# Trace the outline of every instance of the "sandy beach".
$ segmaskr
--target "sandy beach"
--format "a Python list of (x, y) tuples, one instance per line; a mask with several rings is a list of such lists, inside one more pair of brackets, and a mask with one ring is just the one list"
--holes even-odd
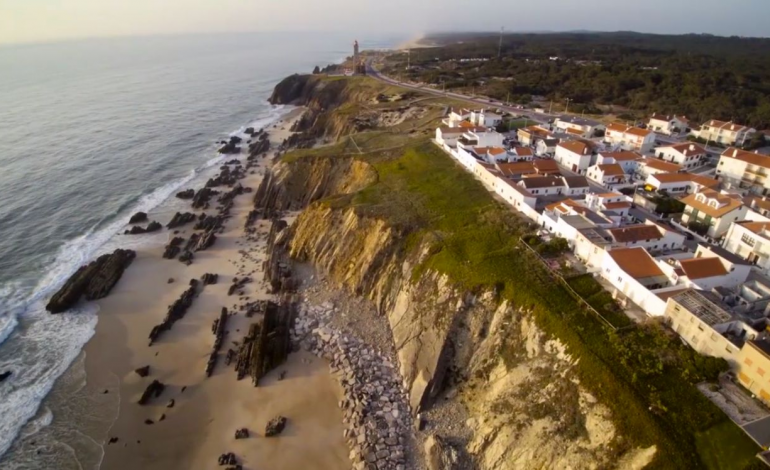
[[(94, 394), (119, 393), (118, 418), (105, 435), (92, 437), (105, 442), (102, 469), (208, 469), (217, 467), (217, 459), (222, 453), (233, 452), (244, 469), (338, 469), (351, 467), (343, 434), (342, 413), (337, 406), (343, 392), (325, 361), (305, 352), (292, 353), (285, 364), (272, 372), (255, 388), (249, 379), (238, 381), (233, 366), (224, 365), (224, 352), (243, 337), (254, 320), (239, 314), (230, 318), (219, 360), (212, 376), (207, 379), (204, 372), (214, 339), (210, 326), (223, 307), (230, 309), (244, 302), (269, 298), (262, 280), (261, 263), (265, 255), (264, 236), (247, 239), (244, 228), (245, 219), (252, 206), (253, 193), (237, 197), (229, 219), (213, 247), (197, 253), (192, 266), (162, 258), (162, 247), (139, 250), (135, 261), (109, 296), (99, 302), (99, 320), (95, 335), (85, 348), (88, 387)], [(205, 286), (184, 317), (153, 346), (148, 346), (148, 333), (165, 316), (167, 307), (186, 289), (191, 279), (199, 279), (206, 273), (219, 274), (218, 284)], [(301, 109), (296, 109), (275, 127), (268, 128), (273, 149), (288, 136), (291, 123), (301, 115)], [(161, 396), (142, 407), (136, 403), (145, 388), (154, 378), (167, 385)], [(287, 416), (289, 424), (280, 436), (268, 438), (263, 436), (266, 423), (277, 415)], [(244, 288), (246, 298), (226, 293), (234, 276), (252, 276), (255, 281)], [(243, 186), (256, 189), (274, 150), (261, 161), (257, 172), (240, 181)], [(241, 428), (249, 429), (250, 438), (235, 440), (235, 431)], [(150, 218), (165, 224), (172, 214), (150, 214)], [(133, 371), (149, 364), (149, 377), (142, 378)], [(257, 232), (264, 235), (269, 228), (268, 222), (258, 221)]]

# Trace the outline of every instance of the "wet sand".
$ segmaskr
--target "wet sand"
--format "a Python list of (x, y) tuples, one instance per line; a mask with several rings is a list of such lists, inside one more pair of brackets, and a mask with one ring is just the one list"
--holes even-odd
[[(237, 382), (233, 365), (224, 366), (225, 352), (248, 331), (248, 325), (254, 321), (241, 313), (229, 318), (226, 335), (213, 376), (206, 379), (204, 370), (215, 338), (210, 327), (223, 306), (232, 311), (237, 304), (269, 297), (262, 282), (261, 262), (264, 258), (264, 236), (255, 241), (246, 239), (244, 228), (245, 217), (252, 207), (253, 193), (238, 196), (224, 231), (210, 249), (196, 253), (192, 266), (161, 258), (162, 246), (138, 251), (137, 258), (108, 297), (100, 301), (99, 322), (94, 336), (85, 348), (88, 387), (96, 393), (118, 393), (120, 398), (118, 418), (105, 436), (97, 436), (105, 441), (102, 469), (216, 469), (219, 454), (234, 452), (245, 469), (342, 469), (351, 467), (343, 434), (342, 414), (337, 405), (342, 396), (342, 390), (331, 374), (326, 362), (307, 353), (293, 353), (285, 364), (272, 372), (255, 388), (248, 377)], [(185, 315), (150, 348), (148, 344), (148, 332), (165, 317), (167, 307), (187, 288), (190, 279), (200, 279), (205, 272), (219, 274), (218, 284), (205, 286)], [(155, 378), (167, 385), (164, 393), (144, 407), (136, 402), (145, 388)], [(300, 117), (300, 109), (267, 131), (275, 145), (286, 137), (292, 121)], [(263, 436), (265, 424), (278, 414), (288, 417), (288, 426), (280, 436), (269, 438)], [(232, 277), (252, 276), (255, 282), (245, 285), (246, 299), (226, 295)], [(261, 159), (258, 174), (248, 176), (241, 183), (256, 190), (267, 162)], [(234, 440), (235, 430), (246, 427), (251, 434), (248, 439)], [(140, 378), (133, 370), (150, 365), (150, 376)], [(150, 218), (165, 223), (172, 214), (151, 214)], [(266, 234), (270, 224), (261, 220), (256, 226), (260, 234)], [(105, 442), (111, 437), (119, 438), (115, 444)], [(172, 398), (175, 404), (171, 409), (166, 406)]]

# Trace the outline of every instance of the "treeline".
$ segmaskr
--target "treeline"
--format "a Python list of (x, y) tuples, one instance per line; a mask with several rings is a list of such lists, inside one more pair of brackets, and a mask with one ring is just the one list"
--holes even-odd
[[(707, 35), (666, 36), (635, 33), (561, 33), (557, 34), (505, 34), (500, 50), (498, 34), (433, 36), (430, 40), (444, 46), (411, 51), (412, 71), (403, 72), (406, 53), (394, 56), (390, 69), (409, 75), (411, 79), (453, 88), (476, 88), (477, 92), (502, 100), (528, 102), (534, 95), (561, 102), (568, 100), (590, 111), (598, 104), (619, 106), (649, 113), (683, 114), (699, 123), (712, 118), (741, 122), (760, 129), (770, 127), (770, 40), (757, 38), (720, 37)], [(487, 59), (465, 61), (459, 59)]]

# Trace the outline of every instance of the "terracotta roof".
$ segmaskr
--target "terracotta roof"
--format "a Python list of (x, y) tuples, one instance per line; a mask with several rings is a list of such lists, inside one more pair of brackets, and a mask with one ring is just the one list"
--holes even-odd
[(687, 277), (692, 280), (726, 275), (728, 271), (722, 263), (720, 259), (716, 257), (700, 257), (702, 258), (697, 258), (682, 260), (679, 263)]
[(530, 126), (519, 129), (520, 131), (524, 131), (533, 134), (545, 135), (549, 135), (550, 133), (545, 129), (541, 127), (536, 125), (531, 125), (533, 126)]
[(645, 158), (641, 161), (643, 165), (659, 170), (674, 173), (679, 171), (683, 168), (680, 165), (653, 158)]
[(532, 156), (533, 152), (531, 148), (525, 147), (516, 146), (511, 149), (516, 155), (521, 156)]
[(700, 175), (696, 175), (688, 173), (659, 173), (651, 176), (656, 179), (661, 183), (693, 182), (707, 188), (716, 188), (719, 184), (718, 180)]
[(602, 193), (596, 194), (596, 197), (603, 198), (613, 198), (620, 197), (624, 196), (620, 193), (614, 192), (605, 192), (607, 193)]
[(560, 174), (559, 168), (556, 162), (552, 160), (546, 159), (537, 159), (532, 162), (539, 173), (545, 174), (549, 173), (553, 173)]
[(743, 150), (731, 147), (721, 153), (722, 157), (732, 158), (746, 162), (755, 165), (770, 168), (770, 156), (763, 155), (758, 153)]
[(518, 162), (516, 163), (497, 163), (497, 166), (502, 173), (507, 176), (525, 174), (532, 174), (536, 172), (533, 162)]
[(614, 163), (612, 164), (601, 164), (597, 165), (600, 171), (606, 176), (620, 176), (624, 175), (624, 171), (620, 165)]
[(634, 161), (642, 158), (641, 155), (635, 152), (627, 151), (620, 151), (616, 152), (601, 152), (600, 155), (613, 158), (617, 161)]
[(671, 148), (685, 156), (694, 155), (704, 155), (707, 153), (706, 149), (701, 146), (697, 144), (684, 142), (686, 143), (680, 143), (680, 144), (658, 147), (658, 149), (663, 148)]
[(691, 174), (691, 181), (692, 181), (704, 187), (709, 188), (717, 188), (719, 185), (719, 181), (713, 178), (695, 174)]
[(672, 291), (659, 292), (655, 292), (656, 296), (665, 301), (666, 300), (671, 297), (675, 296), (686, 291), (690, 289), (689, 287), (685, 287), (685, 288), (670, 290)]
[(571, 209), (580, 214), (584, 214), (589, 210), (584, 206), (583, 206), (578, 202), (574, 200), (570, 199), (565, 200), (561, 201), (550, 204), (546, 206), (546, 210), (553, 212), (557, 210), (564, 215), (570, 211), (566, 209)]
[(703, 125), (715, 128), (720, 128), (734, 132), (739, 132), (747, 127), (739, 124), (736, 124), (730, 121), (726, 122), (712, 119)]
[(629, 126), (619, 123), (611, 123), (607, 128), (608, 131), (611, 131), (630, 134), (642, 137), (645, 137), (653, 133), (651, 131), (633, 126)]
[(619, 248), (611, 250), (607, 253), (623, 271), (637, 280), (652, 277), (665, 276), (660, 268), (655, 261), (643, 247), (634, 247), (632, 248)]
[(611, 202), (603, 204), (605, 208), (605, 209), (610, 210), (619, 209), (630, 208), (632, 204), (626, 201), (622, 201), (620, 202)]
[(770, 230), (770, 222), (758, 222), (742, 221), (740, 222), (736, 222), (737, 224), (742, 226), (748, 230), (756, 234), (761, 234), (766, 231)]
[(589, 187), (589, 184), (585, 176), (568, 176), (563, 178), (568, 188), (576, 188)]
[(555, 187), (564, 186), (564, 183), (560, 177), (552, 176), (538, 176), (536, 177), (531, 177), (522, 179), (520, 183), (522, 183), (525, 188), (529, 189), (533, 189)]
[[(711, 190), (707, 190), (700, 193), (692, 194), (682, 199), (683, 203), (697, 210), (713, 217), (719, 218), (739, 208), (743, 205), (740, 199), (735, 199)], [(697, 200), (698, 194), (702, 194), (710, 199), (715, 198), (722, 204), (721, 207), (715, 208)]]
[(770, 200), (763, 197), (752, 196), (748, 196), (744, 198), (744, 204), (750, 207), (758, 208), (764, 210), (770, 210)]
[(493, 155), (498, 155), (506, 153), (506, 151), (504, 148), (496, 147), (490, 147), (487, 152)]
[(589, 146), (583, 142), (574, 140), (576, 141), (568, 141), (559, 143), (558, 146), (563, 148), (573, 153), (581, 155), (587, 155), (590, 150)]
[(469, 129), (467, 128), (474, 128), (478, 127), (474, 124), (468, 121), (460, 121), (458, 125), (458, 127)]
[(581, 135), (581, 136), (585, 133), (580, 129), (570, 128), (566, 128), (566, 133), (577, 135)]
[(623, 243), (631, 243), (646, 240), (653, 240), (661, 239), (663, 236), (658, 228), (651, 225), (640, 224), (638, 225), (632, 225), (608, 229), (608, 231), (616, 242)]

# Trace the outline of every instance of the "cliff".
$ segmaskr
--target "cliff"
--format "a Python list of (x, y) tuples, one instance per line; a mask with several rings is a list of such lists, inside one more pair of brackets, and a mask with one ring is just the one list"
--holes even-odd
[[(400, 373), (414, 414), (430, 408), (437, 397), (461, 402), (468, 409), (471, 438), (462, 444), (478, 469), (549, 468), (718, 468), (724, 466), (713, 453), (710, 432), (731, 424), (692, 384), (711, 377), (704, 364), (653, 325), (620, 335), (606, 329), (551, 280), (539, 261), (517, 243), (530, 229), (438, 149), (418, 134), (399, 149), (345, 157), (325, 149), (286, 154), (255, 197), (255, 206), (267, 216), (277, 210), (305, 208), (290, 229), (289, 250), (294, 258), (314, 264), (337, 287), (371, 300), (388, 320), (398, 357)], [(343, 80), (326, 81), (316, 77), (292, 77), (277, 87), (272, 101), (307, 104), (316, 114), (312, 132), (327, 135), (347, 126), (361, 110), (357, 106), (383, 91), (369, 81)], [(748, 457), (742, 455), (730, 463), (731, 468), (742, 468)], [(736, 438), (734, 427), (729, 429), (730, 439)], [(425, 130), (437, 124), (426, 120)]]

